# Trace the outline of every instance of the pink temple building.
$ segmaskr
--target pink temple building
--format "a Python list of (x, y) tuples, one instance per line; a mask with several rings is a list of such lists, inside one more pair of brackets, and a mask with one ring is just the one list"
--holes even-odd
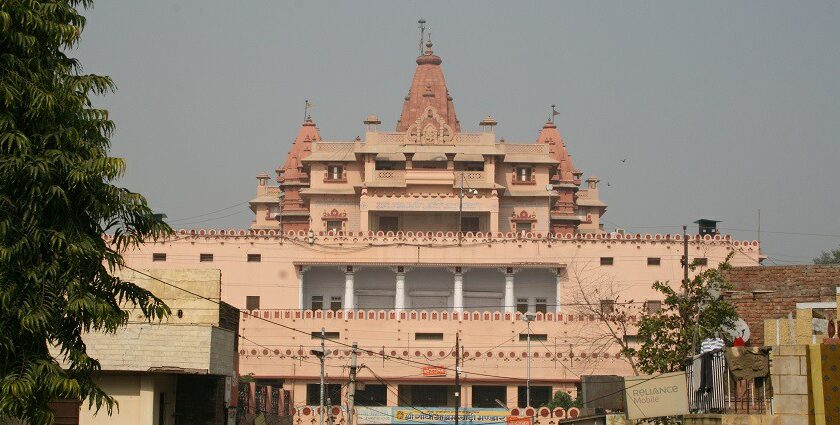
[[(682, 235), (642, 235), (604, 232), (600, 221), (608, 206), (600, 199), (597, 176), (583, 179), (553, 121), (545, 122), (536, 140), (517, 144), (495, 137), (495, 120), (489, 116), (478, 123), (479, 132), (463, 132), (440, 63), (429, 42), (426, 51), (416, 59), (417, 67), (394, 132), (381, 131), (381, 120), (372, 114), (364, 120), (365, 137), (346, 141), (324, 141), (311, 118), (303, 123), (282, 166), (277, 169), (277, 187), (269, 183), (269, 174), (258, 175), (257, 195), (250, 203), (255, 215), (249, 229), (218, 230), (212, 229), (181, 230), (168, 240), (142, 246), (127, 257), (129, 265), (146, 269), (209, 268), (221, 270), (222, 300), (247, 312), (240, 316), (239, 372), (290, 390), (296, 406), (318, 405), (319, 361), (309, 350), (319, 347), (322, 327), (326, 333), (328, 394), (333, 405), (344, 404), (351, 342), (360, 347), (358, 380), (366, 385), (356, 395), (360, 423), (399, 423), (397, 411), (409, 405), (445, 409), (454, 408), (454, 372), (448, 368), (439, 376), (426, 376), (424, 365), (454, 367), (456, 334), (462, 348), (461, 404), (467, 409), (526, 406), (527, 364), (531, 371), (531, 405), (539, 407), (557, 391), (574, 392), (582, 374), (631, 374), (629, 367), (591, 309), (611, 309), (614, 298), (633, 299), (640, 309), (659, 309), (660, 301), (650, 287), (654, 281), (681, 281)], [(733, 265), (756, 265), (760, 259), (758, 243), (715, 233), (689, 235), (689, 257), (714, 266), (731, 253)], [(527, 356), (526, 339), (531, 334), (531, 357)]]

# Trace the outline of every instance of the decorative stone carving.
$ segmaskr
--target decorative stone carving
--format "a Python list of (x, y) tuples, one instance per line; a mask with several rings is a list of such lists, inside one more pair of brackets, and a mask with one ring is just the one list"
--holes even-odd
[(514, 212), (511, 217), (511, 221), (518, 222), (532, 222), (536, 221), (536, 214), (533, 212), (529, 213), (523, 210), (518, 213)]
[(454, 135), (452, 128), (441, 118), (436, 109), (429, 105), (420, 116), (407, 129), (406, 134), (408, 141), (415, 144), (442, 144), (452, 142)]
[(328, 212), (324, 210), (322, 218), (324, 220), (346, 220), (347, 218), (347, 213), (345, 212), (340, 212), (336, 209), (335, 208)]

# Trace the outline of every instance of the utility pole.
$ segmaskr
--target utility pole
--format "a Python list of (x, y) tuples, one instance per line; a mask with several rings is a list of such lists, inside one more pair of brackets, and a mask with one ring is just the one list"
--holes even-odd
[(354, 425), (354, 409), (356, 385), (357, 361), (357, 343), (353, 341), (352, 347), (350, 367), (349, 375), (348, 400), (347, 419), (348, 417), (347, 425)]
[(523, 315), (522, 319), (526, 322), (527, 326), (527, 365), (526, 388), (526, 407), (532, 407), (530, 402), (531, 398), (531, 390), (530, 386), (531, 380), (531, 331), (530, 324), (536, 317), (534, 313), (528, 312)]
[(689, 279), (689, 258), (688, 247), (687, 230), (687, 226), (683, 224), (683, 247), (684, 251), (683, 256), (683, 264), (684, 280), (683, 278), (684, 294), (687, 295), (688, 293)]
[(459, 425), (459, 409), (461, 404), (460, 371), (460, 353), (459, 334), (456, 330), (455, 358), (456, 356), (455, 371), (455, 385), (456, 389), (455, 396), (455, 408), (454, 425)]
[(320, 368), (320, 395), (319, 399), (320, 415), (320, 425), (324, 425), (325, 393), (325, 358), (326, 354), (325, 347), (325, 328), (321, 327), (321, 345)]
[(530, 389), (531, 375), (531, 339), (530, 318), (526, 318), (527, 324), (527, 353), (528, 361), (527, 366), (526, 389), (526, 406), (531, 407), (530, 399), (531, 393)]

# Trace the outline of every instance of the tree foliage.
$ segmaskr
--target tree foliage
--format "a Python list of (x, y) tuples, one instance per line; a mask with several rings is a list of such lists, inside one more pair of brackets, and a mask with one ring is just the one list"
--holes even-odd
[(813, 259), (814, 264), (821, 265), (840, 265), (840, 247), (829, 251), (825, 251), (818, 257)]
[[(0, 416), (23, 418), (34, 424), (51, 423), (54, 418), (47, 405), (50, 400), (62, 398), (85, 400), (97, 410), (104, 406), (110, 415), (115, 403), (93, 381), (100, 364), (88, 355), (81, 335), (90, 331), (113, 332), (126, 323), (129, 316), (120, 307), (127, 304), (137, 306), (150, 321), (168, 315), (168, 308), (150, 292), (111, 275), (124, 263), (121, 254), (134, 245), (168, 234), (172, 230), (151, 212), (143, 196), (111, 184), (125, 171), (123, 160), (107, 156), (114, 124), (105, 110), (93, 108), (90, 97), (109, 93), (115, 86), (110, 78), (82, 73), (80, 62), (64, 53), (77, 45), (86, 20), (76, 9), (91, 7), (91, 0), (0, 0), (0, 141)], [(105, 232), (113, 235), (107, 243), (102, 237)]]
[(561, 391), (556, 392), (550, 401), (542, 407), (547, 407), (552, 410), (558, 407), (568, 410), (569, 408), (574, 407), (581, 408), (583, 404), (582, 401), (582, 395), (580, 391), (577, 392), (577, 396), (573, 399), (571, 395), (566, 392), (561, 390)]
[[(731, 289), (731, 285), (724, 276), (724, 271), (730, 268), (729, 261), (731, 255), (716, 268), (705, 269), (676, 290), (666, 282), (655, 282), (652, 287), (664, 296), (662, 309), (657, 312), (647, 312), (640, 318), (638, 335), (641, 345), (636, 351), (637, 363), (643, 372), (650, 374), (676, 371), (684, 369), (687, 359), (693, 355), (692, 348), (699, 345), (703, 339), (725, 333), (725, 329), (732, 327), (737, 317), (736, 309), (720, 295)], [(695, 270), (699, 265), (691, 264), (691, 269)]]

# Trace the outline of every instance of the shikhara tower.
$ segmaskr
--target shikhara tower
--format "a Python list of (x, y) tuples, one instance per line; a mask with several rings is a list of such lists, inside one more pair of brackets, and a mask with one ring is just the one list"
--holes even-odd
[(251, 229), (280, 229), (284, 231), (349, 232), (466, 232), (483, 234), (516, 233), (564, 234), (601, 232), (600, 219), (607, 206), (598, 197), (598, 178), (590, 177), (585, 188), (580, 189), (582, 172), (576, 169), (553, 119), (546, 121), (534, 143), (510, 143), (495, 137), (496, 120), (489, 116), (479, 122), (480, 132), (463, 132), (441, 67), (442, 59), (434, 53), (429, 40), (424, 51), (416, 60), (417, 66), (393, 133), (380, 131), (381, 120), (373, 114), (364, 119), (365, 137), (349, 142), (323, 141), (311, 117), (302, 124), (283, 165), (277, 169), (278, 187), (267, 185), (267, 174), (260, 174), (257, 195), (250, 203), (255, 216)]

